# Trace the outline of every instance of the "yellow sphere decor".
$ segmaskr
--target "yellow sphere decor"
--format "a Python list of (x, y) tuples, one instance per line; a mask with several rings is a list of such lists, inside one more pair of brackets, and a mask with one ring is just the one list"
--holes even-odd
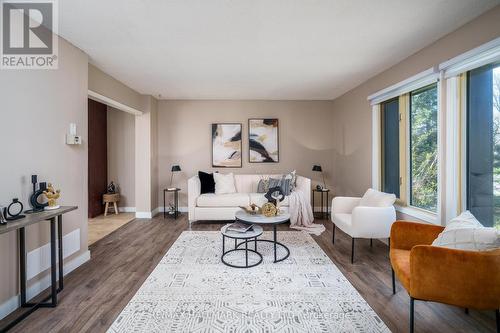
[(269, 217), (276, 216), (277, 210), (274, 204), (269, 202), (263, 205), (261, 209), (263, 215), (267, 217)]

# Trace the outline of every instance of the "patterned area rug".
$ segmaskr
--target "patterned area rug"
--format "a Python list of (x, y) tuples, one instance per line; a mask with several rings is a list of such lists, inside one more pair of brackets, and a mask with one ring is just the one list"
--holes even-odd
[[(263, 242), (258, 243), (258, 250), (264, 257), (263, 264), (247, 269), (231, 268), (221, 263), (222, 237), (218, 231), (184, 231), (109, 329), (108, 332), (321, 332), (389, 332), (387, 327), (312, 238), (306, 232), (292, 231), (278, 231), (278, 239), (290, 248), (290, 258), (277, 264), (272, 263), (273, 248), (271, 243)], [(233, 263), (243, 260), (244, 252), (235, 252), (227, 260)], [(234, 241), (226, 241), (226, 249), (234, 247)], [(271, 240), (272, 232), (264, 232), (263, 237)], [(277, 253), (279, 257), (284, 254), (284, 250)], [(252, 256), (249, 263), (258, 258)]]

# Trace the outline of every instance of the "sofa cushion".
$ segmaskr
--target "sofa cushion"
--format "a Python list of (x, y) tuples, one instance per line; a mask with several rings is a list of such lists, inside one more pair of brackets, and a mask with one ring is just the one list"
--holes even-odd
[(248, 206), (250, 203), (249, 195), (245, 193), (218, 194), (207, 193), (200, 195), (197, 199), (197, 207), (231, 207)]
[(234, 177), (233, 173), (226, 174), (216, 173), (214, 174), (215, 188), (215, 194), (229, 194), (236, 193), (236, 189), (235, 184)]
[[(254, 203), (255, 204), (260, 207), (265, 203), (269, 201), (265, 198), (265, 194), (263, 193), (251, 193), (249, 194), (250, 198), (250, 204)], [(281, 206), (286, 207), (290, 206), (289, 205), (289, 197), (285, 195), (285, 199), (281, 202)]]
[(201, 194), (210, 193), (215, 193), (215, 186), (214, 175), (200, 171), (199, 170), (198, 175), (200, 180), (201, 188)]
[(391, 264), (397, 277), (406, 290), (410, 291), (410, 278), (411, 274), (410, 263), (410, 250), (404, 250), (391, 248), (390, 253), (390, 258)]
[(359, 202), (359, 206), (370, 207), (387, 207), (391, 206), (395, 203), (396, 197), (394, 194), (390, 194), (383, 192), (378, 191), (370, 188), (365, 193)]

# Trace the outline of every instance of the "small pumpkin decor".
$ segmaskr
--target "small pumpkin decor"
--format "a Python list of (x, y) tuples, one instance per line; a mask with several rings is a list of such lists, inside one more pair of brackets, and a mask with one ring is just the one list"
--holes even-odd
[(266, 202), (261, 208), (261, 210), (262, 214), (266, 217), (272, 217), (277, 215), (277, 211), (276, 206), (272, 203), (270, 202)]

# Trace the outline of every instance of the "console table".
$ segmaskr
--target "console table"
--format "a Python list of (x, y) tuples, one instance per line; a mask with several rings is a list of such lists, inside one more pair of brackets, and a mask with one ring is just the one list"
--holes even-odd
[[(0, 226), (0, 234), (16, 231), (18, 231), (19, 243), (19, 268), (20, 290), (20, 302), (22, 308), (28, 308), (28, 310), (21, 315), (10, 322), (4, 327), (0, 327), (0, 332), (4, 332), (8, 331), (35, 311), (40, 308), (53, 307), (57, 307), (57, 293), (64, 289), (63, 280), (63, 252), (62, 229), (62, 215), (78, 208), (77, 206), (63, 206), (58, 209), (29, 214), (24, 218), (18, 220), (7, 222), (8, 223)], [(49, 221), (50, 227), (51, 280), (50, 295), (35, 303), (27, 302), (26, 297), (27, 283), (26, 270), (27, 260), (25, 227), (44, 221)], [(57, 275), (59, 275), (59, 282), (57, 286)], [(57, 228), (57, 241), (56, 238), (56, 226)], [(56, 248), (56, 240), (57, 242), (57, 251)], [(57, 266), (57, 259), (59, 262)]]

